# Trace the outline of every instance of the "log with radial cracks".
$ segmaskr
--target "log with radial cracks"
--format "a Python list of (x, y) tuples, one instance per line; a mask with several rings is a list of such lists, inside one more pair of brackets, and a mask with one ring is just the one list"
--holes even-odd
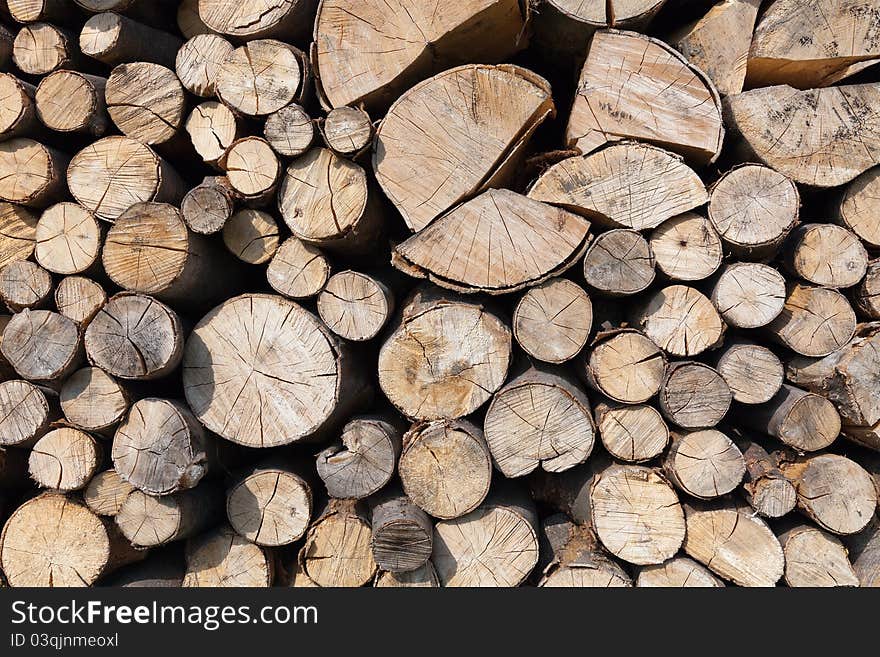
[(587, 246), (590, 222), (580, 216), (507, 190), (492, 189), (459, 206), (404, 242), (395, 247), (392, 256), (392, 264), (411, 276), (429, 279), (440, 286), (462, 292), (486, 292), (490, 294), (503, 294), (534, 285), (568, 269), (582, 256)]
[(493, 470), (490, 452), (482, 431), (467, 420), (439, 420), (416, 425), (404, 435), (404, 442), (399, 464), (399, 475), (407, 496), (418, 506), (434, 517), (447, 520), (459, 517), (471, 512), (484, 501), (489, 491)]
[(345, 347), (339, 343), (318, 319), (300, 306), (279, 296), (260, 294), (249, 294), (230, 299), (211, 311), (197, 324), (186, 343), (183, 367), (183, 384), (187, 399), (197, 417), (210, 430), (234, 442), (250, 446), (270, 447), (295, 442), (348, 415), (361, 404), (368, 392), (359, 370)]
[(416, 292), (404, 306), (399, 321), (382, 346), (378, 363), (379, 384), (390, 401), (407, 416), (416, 419), (453, 419), (467, 415), (483, 405), (503, 384), (506, 377), (511, 356), (511, 334), (505, 323), (495, 314), (479, 302), (449, 296), (431, 288), (422, 288)]
[(86, 147), (73, 157), (67, 171), (67, 183), (73, 198), (101, 219), (113, 221), (134, 204), (147, 201), (176, 202), (184, 195), (183, 183), (171, 166), (148, 147), (133, 139), (121, 136), (112, 136), (97, 141)]
[(230, 266), (231, 257), (215, 244), (204, 237), (188, 231), (179, 210), (170, 204), (147, 202), (134, 204), (122, 213), (108, 233), (103, 247), (102, 260), (105, 272), (114, 283), (129, 291), (152, 295), (165, 301), (199, 305), (203, 306), (235, 289), (235, 268)]
[(0, 74), (0, 137), (7, 139), (15, 137), (21, 137), (31, 133), (38, 125), (35, 102), (36, 89), (29, 83), (19, 79), (10, 73), (6, 72)]
[(880, 19), (880, 10), (874, 4), (860, 0), (827, 0), (815, 3), (802, 3), (795, 0), (777, 0), (766, 9), (756, 27), (748, 60), (747, 84), (752, 87), (786, 84), (803, 89), (829, 85), (880, 60), (880, 41), (877, 30)]
[(215, 95), (216, 89), (216, 82), (221, 68), (226, 59), (231, 55), (234, 49), (231, 43), (219, 35), (213, 34), (200, 34), (189, 39), (177, 52), (175, 63), (175, 71), (182, 84), (189, 92), (201, 97), (209, 97)]
[(375, 189), (371, 192), (366, 172), (358, 165), (324, 148), (314, 148), (292, 161), (286, 170), (278, 194), (278, 207), (287, 225), (297, 238), (321, 247), (345, 253), (362, 254), (375, 246), (382, 230), (383, 218)]
[(784, 346), (802, 356), (815, 357), (823, 357), (840, 348), (850, 341), (854, 334), (856, 326), (856, 316), (846, 297), (835, 290), (795, 283), (788, 286), (786, 299), (781, 313), (768, 325), (767, 330), (771, 337)]
[(871, 475), (855, 461), (840, 455), (825, 453), (801, 457), (789, 463), (782, 463), (782, 472), (795, 484), (798, 509), (825, 530), (836, 534), (843, 535), (855, 534), (865, 528), (873, 516), (877, 505), (877, 491)]
[(517, 304), (512, 319), (512, 329), (517, 342), (524, 351), (537, 360), (557, 364), (571, 360), (585, 347), (592, 327), (593, 313), (591, 300), (586, 291), (574, 282), (561, 278), (553, 278), (526, 291)]
[(730, 129), (761, 162), (799, 183), (822, 188), (838, 186), (849, 182), (880, 162), (880, 123), (878, 117), (880, 102), (880, 84), (874, 83), (799, 91), (786, 85), (756, 89), (725, 99), (725, 117)]
[(652, 231), (650, 238), (650, 246), (655, 258), (657, 270), (670, 280), (687, 282), (703, 280), (713, 275), (722, 264), (723, 253), (721, 240), (709, 221), (698, 213), (689, 212), (668, 220)]
[(802, 451), (816, 451), (828, 447), (839, 435), (841, 428), (841, 419), (833, 404), (824, 397), (808, 392), (784, 383), (778, 393), (768, 402), (753, 406), (748, 413), (743, 414), (740, 418), (741, 423), (745, 426), (774, 437), (787, 445)]
[(786, 296), (785, 279), (776, 269), (765, 264), (748, 262), (734, 262), (724, 266), (713, 282), (710, 296), (712, 302), (726, 323), (734, 327), (748, 329), (765, 326), (777, 318), (783, 310)]
[(566, 143), (586, 155), (607, 143), (627, 139), (635, 139), (654, 143), (679, 153), (699, 164), (713, 162), (720, 152), (724, 134), (719, 95), (705, 74), (690, 66), (681, 55), (663, 42), (637, 33), (613, 30), (601, 30), (593, 37), (579, 81), (576, 95), (566, 132)]
[(717, 430), (709, 429), (683, 434), (676, 434), (663, 463), (664, 472), (676, 487), (691, 496), (701, 499), (710, 499), (719, 497), (731, 492), (742, 482), (746, 469), (745, 463), (742, 453), (729, 437)]
[(80, 276), (69, 276), (61, 279), (55, 290), (55, 302), (60, 314), (83, 326), (87, 325), (107, 301), (107, 296), (102, 286), (91, 279)]
[(31, 478), (40, 488), (51, 489), (65, 492), (83, 489), (96, 473), (102, 461), (102, 449), (92, 436), (75, 428), (59, 427), (48, 432), (34, 444), (29, 459), (29, 471)]
[(394, 310), (394, 297), (390, 288), (382, 281), (374, 276), (349, 270), (333, 274), (318, 297), (317, 306), (319, 315), (324, 322), (336, 335), (351, 341), (366, 341), (376, 337), (388, 321)]
[(307, 531), (305, 542), (299, 553), (298, 560), (301, 568), (307, 577), (319, 586), (334, 587), (360, 587), (371, 581), (378, 570), (371, 547), (372, 533), (370, 521), (360, 503), (352, 500), (339, 500), (331, 499), (325, 509)]
[(30, 309), (45, 308), (52, 292), (52, 279), (49, 273), (42, 267), (29, 261), (16, 261), (4, 267), (0, 272), (0, 298), (10, 310), (19, 311), (26, 308)]
[(279, 155), (287, 157), (298, 157), (306, 152), (312, 144), (315, 137), (315, 127), (311, 118), (301, 106), (295, 103), (291, 103), (271, 114), (267, 117), (264, 129), (264, 136), (271, 146)]
[(271, 547), (290, 544), (302, 537), (311, 519), (312, 505), (312, 491), (308, 483), (291, 469), (280, 465), (262, 465), (255, 467), (236, 479), (228, 491), (226, 501), (226, 514), (231, 525), (239, 534), (258, 545)]
[(611, 145), (598, 152), (568, 158), (551, 167), (539, 177), (529, 191), (529, 197), (547, 203), (560, 206), (588, 217), (605, 226), (638, 230), (653, 228), (670, 218), (694, 209), (704, 204), (708, 198), (705, 186), (696, 173), (677, 156), (660, 148), (646, 144), (625, 143)]
[(45, 434), (53, 420), (57, 418), (57, 413), (52, 407), (42, 389), (29, 382), (21, 380), (11, 380), (0, 383), (0, 446), (29, 446)]
[(365, 104), (378, 111), (384, 110), (404, 91), (433, 73), (462, 61), (462, 49), (466, 49), (468, 61), (488, 63), (505, 60), (526, 45), (525, 31), (529, 5), (513, 0), (469, 0), (449, 4), (434, 0), (416, 3), (374, 0), (322, 0), (315, 23), (313, 59), (326, 103), (333, 107)]
[(432, 559), (442, 586), (453, 587), (518, 586), (528, 577), (538, 561), (538, 520), (533, 504), (514, 490), (502, 490), (470, 513), (453, 520), (441, 520), (434, 528), (433, 550)]
[(708, 216), (724, 243), (732, 253), (750, 259), (758, 259), (775, 255), (784, 239), (797, 223), (799, 218), (800, 196), (795, 181), (770, 168), (756, 164), (744, 164), (735, 167), (721, 176), (710, 190)]
[(801, 279), (821, 287), (841, 288), (852, 287), (864, 278), (869, 257), (865, 248), (855, 233), (833, 224), (812, 223), (797, 227), (788, 238), (783, 261), (788, 270)]
[(183, 198), (180, 208), (181, 214), (188, 228), (195, 233), (207, 235), (219, 232), (232, 215), (235, 207), (235, 200), (233, 191), (226, 177), (206, 177), (200, 184), (189, 190)]
[(608, 334), (598, 336), (589, 355), (580, 363), (584, 377), (589, 386), (611, 399), (622, 403), (633, 404), (646, 402), (658, 392), (663, 378), (666, 362), (663, 352), (648, 337), (633, 329), (625, 329)]
[(549, 83), (526, 69), (507, 65), (497, 66), (468, 65), (443, 72), (405, 92), (389, 110), (376, 135), (373, 164), (378, 182), (412, 231), (421, 230), (451, 208), (488, 187), (499, 186), (513, 175), (526, 145), (535, 129), (555, 112)]
[(33, 139), (21, 137), (8, 140), (0, 143), (0, 200), (42, 209), (65, 196), (64, 171), (69, 161), (68, 156)]
[(672, 557), (680, 549), (685, 533), (684, 515), (673, 487), (656, 471), (647, 467), (628, 465), (612, 465), (594, 476), (589, 494), (591, 523), (603, 545), (613, 554), (627, 562), (639, 565), (658, 564)]
[(241, 136), (239, 122), (235, 114), (228, 106), (216, 101), (209, 100), (196, 106), (188, 116), (185, 123), (185, 129), (195, 150), (204, 162), (213, 166), (217, 166), (229, 147)]
[(670, 440), (669, 429), (660, 413), (652, 406), (644, 404), (621, 404), (601, 402), (596, 405), (595, 414), (597, 429), (603, 445), (612, 456), (623, 461), (639, 463), (651, 460), (664, 452)]
[(184, 405), (180, 402), (155, 398), (144, 398), (133, 405), (127, 418), (119, 427), (114, 435), (111, 455), (115, 469), (122, 478), (141, 490), (152, 495), (166, 495), (192, 488), (206, 475), (211, 465), (210, 460), (214, 453), (212, 439)]
[(123, 134), (148, 145), (165, 143), (173, 137), (184, 123), (186, 104), (185, 92), (173, 70), (149, 62), (134, 62), (119, 65), (113, 69), (106, 83), (105, 98), (108, 113), (112, 121)]
[(26, 502), (15, 510), (6, 523), (0, 536), (0, 565), (12, 587), (89, 587), (104, 573), (115, 567), (141, 558), (133, 553), (130, 546), (125, 546), (101, 519), (80, 502), (57, 493), (45, 493)]
[(740, 339), (731, 340), (718, 354), (716, 368), (729, 387), (735, 401), (745, 404), (760, 404), (768, 401), (781, 389), (785, 376), (785, 371), (779, 358), (769, 349), (761, 345)]
[(42, 122), (54, 131), (69, 133), (83, 133), (88, 135), (101, 136), (107, 131), (110, 122), (106, 109), (104, 94), (106, 86), (106, 79), (96, 76), (69, 70), (60, 70), (44, 77), (37, 88), (35, 96), (37, 114)]
[(42, 215), (38, 222), (35, 235), (36, 241), (35, 257), (40, 264), (53, 273), (65, 275), (81, 273), (89, 269), (97, 262), (102, 243), (102, 230), (93, 214), (83, 207), (75, 203), (63, 202), (50, 207)]
[(561, 472), (585, 461), (593, 448), (595, 430), (589, 400), (573, 379), (564, 373), (553, 368), (533, 366), (512, 379), (496, 393), (486, 413), (484, 424), (485, 437), (497, 468), (508, 478), (524, 476), (539, 467), (549, 472)]
[(13, 45), (13, 60), (21, 71), (29, 75), (42, 76), (61, 69), (73, 69), (80, 65), (81, 56), (76, 46), (77, 36), (66, 29), (47, 23), (38, 22), (26, 25), (18, 32)]
[(33, 254), (35, 247), (35, 234), (38, 217), (26, 208), (8, 202), (0, 202), (0, 268), (12, 262), (22, 260), (26, 260)]
[(686, 505), (687, 535), (683, 547), (687, 554), (710, 569), (717, 575), (740, 586), (751, 587), (773, 587), (783, 575), (784, 557), (779, 541), (764, 521), (753, 515), (750, 507), (742, 508), (729, 503), (698, 506)]
[(723, 419), (730, 407), (733, 398), (729, 386), (720, 374), (710, 366), (694, 361), (678, 361), (667, 366), (658, 395), (660, 409), (669, 421), (685, 429), (705, 428), (715, 426)]
[(186, 570), (182, 583), (182, 587), (268, 587), (272, 585), (275, 573), (272, 555), (263, 548), (252, 543), (237, 534), (227, 525), (223, 525), (216, 529), (188, 540), (186, 546)]
[(173, 310), (149, 296), (129, 293), (121, 293), (112, 297), (89, 324), (84, 336), (85, 348), (90, 361), (112, 375), (124, 379), (148, 380), (164, 377), (176, 369), (182, 360), (184, 336), (181, 321)]
[(318, 248), (295, 237), (291, 236), (279, 245), (266, 270), (268, 284), (278, 293), (293, 299), (308, 298), (316, 295), (323, 289), (330, 277), (330, 262)]
[(20, 376), (31, 380), (44, 381), (53, 381), (62, 380), (76, 368), (82, 359), (82, 337), (79, 327), (71, 320), (55, 312), (44, 310), (30, 311), (26, 309), (13, 316), (4, 331), (0, 351)]
[(401, 449), (401, 434), (395, 420), (381, 416), (363, 416), (351, 420), (345, 427), (341, 436), (341, 444), (329, 447), (317, 455), (317, 471), (332, 498), (358, 499), (367, 497), (381, 489), (390, 480)]
[(247, 116), (265, 116), (277, 111), (296, 100), (301, 100), (301, 91), (307, 80), (304, 74), (305, 60), (301, 51), (288, 44), (273, 40), (258, 40), (249, 42), (233, 51), (221, 63), (214, 82), (217, 95), (227, 105)]
[(859, 581), (849, 560), (848, 552), (838, 538), (806, 523), (795, 523), (777, 534), (785, 556), (785, 567), (784, 580), (789, 587), (820, 587), (859, 586)]
[(212, 484), (206, 483), (191, 489), (160, 497), (149, 495), (139, 490), (134, 490), (127, 495), (114, 517), (115, 522), (124, 536), (135, 546), (139, 548), (155, 547), (174, 541), (198, 535), (217, 521), (222, 515), (222, 492)]
[(642, 329), (649, 338), (669, 355), (684, 357), (697, 355), (718, 345), (722, 340), (726, 326), (710, 301), (700, 292), (694, 288), (680, 285), (674, 285), (656, 291), (642, 304), (635, 309), (633, 318), (636, 326)]
[(274, 218), (269, 214), (263, 211), (246, 208), (233, 214), (224, 225), (222, 232), (224, 243), (229, 251), (244, 263), (255, 265), (263, 264), (271, 260), (278, 248), (279, 236), (279, 228)]

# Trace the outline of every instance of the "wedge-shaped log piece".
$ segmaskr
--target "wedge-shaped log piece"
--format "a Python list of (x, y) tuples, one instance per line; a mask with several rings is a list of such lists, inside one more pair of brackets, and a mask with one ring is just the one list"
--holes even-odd
[(487, 292), (491, 294), (503, 294), (539, 283), (569, 268), (581, 257), (586, 249), (590, 223), (585, 219), (572, 213), (533, 200), (508, 190), (491, 189), (455, 209), (395, 248), (392, 260), (395, 266), (413, 276), (427, 278), (443, 287), (463, 292)]
[(596, 153), (568, 158), (549, 168), (534, 184), (528, 194), (530, 198), (556, 205), (589, 217), (606, 226), (630, 228), (637, 230), (654, 228), (670, 218), (705, 204), (708, 200), (707, 191), (699, 176), (676, 155), (650, 145), (633, 143), (614, 144)]
[(741, 93), (745, 80), (751, 39), (761, 0), (722, 0), (713, 6), (701, 19), (672, 36), (669, 42), (686, 57), (690, 63), (706, 73), (722, 95)]
[(815, 2), (801, 2), (797, 0), (776, 0), (764, 12), (755, 31), (748, 61), (747, 84), (751, 87), (784, 84), (803, 89), (829, 85), (860, 69), (857, 65), (867, 61), (880, 59), (880, 40), (877, 35), (880, 24), (880, 10), (875, 3), (864, 0), (819, 0)]
[(880, 162), (880, 83), (833, 87), (802, 91), (783, 85), (752, 90), (726, 99), (725, 118), (730, 130), (739, 135), (748, 147), (760, 161), (799, 183), (819, 187), (833, 187), (847, 183)]
[(637, 33), (603, 29), (593, 37), (580, 78), (566, 133), (567, 144), (586, 154), (609, 142), (630, 138), (654, 143), (684, 155), (700, 165), (716, 160), (720, 151), (724, 134), (719, 95), (704, 73), (690, 66), (683, 56), (661, 41)]
[(315, 50), (313, 57), (327, 103), (334, 107), (365, 104), (379, 110), (386, 108), (404, 90), (436, 71), (461, 62), (464, 56), (469, 61), (490, 63), (504, 60), (525, 45), (524, 33), (529, 4), (513, 0), (467, 0), (447, 4), (436, 0), (413, 2), (409, 0), (323, 0), (319, 8), (314, 31)]
[(729, 504), (721, 506), (691, 507), (685, 504), (687, 535), (683, 546), (686, 553), (721, 577), (740, 586), (751, 587), (772, 587), (783, 575), (785, 561), (781, 545), (765, 522), (753, 514), (751, 507), (737, 507)]
[(468, 65), (446, 71), (414, 87), (401, 96), (389, 110), (377, 134), (372, 163), (379, 183), (413, 231), (420, 230), (458, 203), (491, 186), (496, 186), (512, 174), (525, 145), (538, 125), (555, 113), (549, 83), (526, 69), (509, 65), (497, 66)]

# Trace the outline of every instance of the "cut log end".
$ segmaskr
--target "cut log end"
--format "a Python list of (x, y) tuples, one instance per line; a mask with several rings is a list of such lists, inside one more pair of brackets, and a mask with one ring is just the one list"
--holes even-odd
[(520, 300), (515, 309), (512, 323), (514, 336), (521, 348), (534, 358), (549, 363), (560, 364), (574, 358), (586, 345), (592, 326), (593, 311), (590, 297), (580, 286), (566, 279), (554, 278), (527, 291)]

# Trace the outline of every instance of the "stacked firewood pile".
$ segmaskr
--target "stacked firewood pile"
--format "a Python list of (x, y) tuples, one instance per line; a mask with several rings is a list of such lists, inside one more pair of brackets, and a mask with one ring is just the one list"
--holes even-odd
[(0, 581), (11, 586), (725, 586), (865, 586), (880, 582), (880, 525), (874, 521), (880, 480), (880, 288), (880, 148), (880, 7), (876, 0), (538, 0), (54, 0), (2, 0), (0, 18), (0, 295), (8, 312), (0, 317)]

